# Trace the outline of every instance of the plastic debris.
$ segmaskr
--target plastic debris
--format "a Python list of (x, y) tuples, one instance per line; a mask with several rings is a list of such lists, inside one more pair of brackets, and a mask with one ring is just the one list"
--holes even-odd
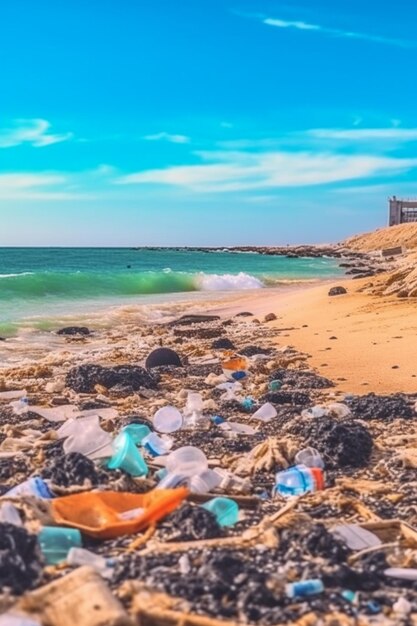
[(117, 469), (121, 469), (132, 476), (146, 476), (148, 472), (148, 468), (146, 463), (131, 437), (126, 431), (122, 431), (116, 438), (113, 443), (113, 455), (107, 463), (107, 467), (112, 470)]
[(277, 411), (271, 403), (267, 402), (260, 407), (252, 416), (252, 418), (260, 420), (266, 423), (278, 415)]
[(353, 550), (361, 550), (378, 546), (383, 542), (373, 533), (363, 528), (356, 524), (344, 524), (342, 525), (338, 525), (333, 528), (331, 532), (336, 536), (345, 542), (348, 547)]
[(11, 497), (16, 498), (24, 496), (33, 496), (36, 498), (45, 499), (49, 499), (53, 497), (53, 495), (46, 483), (42, 479), (38, 477), (33, 477), (14, 487), (6, 492), (5, 497)]
[(319, 468), (323, 469), (325, 464), (320, 454), (316, 449), (311, 447), (308, 447), (301, 450), (297, 453), (295, 457), (295, 461), (297, 465), (303, 465), (310, 468)]
[(303, 495), (308, 492), (313, 492), (324, 488), (324, 484), (322, 470), (319, 468), (309, 468), (302, 465), (298, 465), (277, 473), (276, 478), (275, 491), (281, 495), (286, 497)]
[(172, 439), (164, 434), (162, 437), (155, 433), (149, 433), (142, 441), (142, 446), (153, 456), (158, 456), (167, 454), (171, 449), (174, 443)]
[(237, 523), (239, 516), (239, 507), (235, 501), (229, 498), (221, 497), (216, 497), (201, 506), (215, 515), (217, 521), (220, 526), (232, 526)]
[(18, 509), (10, 502), (6, 501), (0, 504), (0, 522), (12, 524), (18, 526), (22, 526), (22, 520), (19, 513)]
[(322, 580), (318, 579), (311, 579), (298, 582), (287, 584), (285, 588), (287, 596), (291, 598), (300, 598), (312, 595), (323, 593), (324, 587)]
[(183, 425), (183, 417), (179, 410), (172, 406), (166, 406), (159, 409), (155, 414), (153, 418), (153, 425), (155, 429), (159, 432), (164, 433), (171, 433), (176, 431), (180, 429)]
[(417, 581), (417, 568), (388, 568), (384, 570), (384, 575), (392, 578), (396, 578), (409, 581)]
[[(120, 536), (136, 533), (146, 528), (150, 524), (155, 523), (173, 511), (182, 502), (189, 492), (184, 487), (171, 490), (155, 489), (145, 494), (136, 494), (110, 491), (102, 492), (87, 492), (54, 499), (51, 504), (53, 517), (56, 523), (78, 529), (82, 532), (90, 536), (102, 539), (109, 539)], [(136, 509), (140, 510), (134, 519), (125, 520), (121, 519), (121, 514)]]
[(78, 547), (71, 547), (68, 552), (66, 559), (66, 561), (69, 565), (76, 566), (81, 566), (86, 565), (92, 568), (104, 578), (111, 578), (114, 570), (115, 561), (112, 559), (105, 558), (86, 549)]
[(80, 532), (76, 529), (59, 527), (55, 526), (48, 527), (43, 527), (39, 533), (38, 538), (42, 553), (47, 564), (56, 564), (65, 560), (69, 551), (73, 547), (81, 547), (82, 541)]

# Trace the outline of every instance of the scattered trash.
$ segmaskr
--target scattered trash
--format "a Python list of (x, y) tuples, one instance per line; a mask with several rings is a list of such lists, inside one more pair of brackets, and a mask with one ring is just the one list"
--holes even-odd
[(39, 533), (38, 538), (42, 553), (47, 564), (56, 564), (65, 560), (69, 551), (73, 547), (81, 547), (82, 543), (81, 535), (79, 530), (75, 529), (52, 526), (50, 527), (43, 527)]
[[(51, 503), (52, 514), (56, 523), (78, 529), (82, 532), (90, 536), (102, 539), (107, 539), (135, 533), (158, 521), (174, 510), (184, 499), (189, 491), (183, 487), (171, 490), (165, 489), (155, 489), (145, 494), (137, 494), (118, 492), (91, 492), (81, 493), (54, 499)], [(138, 510), (137, 515), (131, 519), (125, 520), (121, 516), (127, 512)]]
[(171, 449), (173, 445), (173, 440), (165, 435), (161, 436), (151, 432), (142, 440), (142, 446), (153, 456), (158, 456), (167, 454)]
[(348, 547), (353, 550), (362, 550), (378, 546), (382, 543), (378, 536), (368, 530), (362, 528), (356, 524), (345, 524), (336, 526), (332, 529), (332, 533), (340, 539), (345, 542)]
[(236, 502), (232, 499), (221, 497), (216, 497), (202, 505), (205, 509), (209, 511), (215, 516), (217, 521), (220, 526), (232, 526), (237, 523), (239, 516), (239, 508)]
[(315, 448), (309, 447), (303, 449), (298, 452), (295, 457), (295, 461), (297, 465), (303, 465), (310, 468), (324, 468), (324, 462), (319, 452)]
[(410, 581), (417, 581), (417, 568), (388, 568), (384, 570), (384, 575), (388, 577), (400, 579)]
[(266, 423), (278, 415), (277, 411), (272, 404), (268, 402), (262, 405), (252, 416), (253, 419), (257, 419), (262, 421)]
[(120, 469), (134, 477), (141, 476), (146, 476), (148, 473), (148, 468), (140, 452), (128, 432), (122, 431), (113, 442), (113, 455), (107, 463), (107, 467), (112, 470)]
[(323, 582), (319, 579), (312, 579), (310, 580), (304, 580), (299, 582), (291, 583), (286, 585), (286, 593), (289, 598), (304, 598), (302, 597), (323, 593), (324, 589)]
[(180, 429), (183, 425), (183, 417), (179, 410), (172, 406), (163, 407), (156, 412), (153, 418), (153, 425), (155, 429), (159, 432), (164, 433), (171, 433), (176, 431)]
[(92, 568), (104, 578), (111, 578), (113, 574), (115, 562), (114, 559), (107, 559), (88, 550), (78, 547), (71, 547), (66, 557), (66, 561), (69, 565), (76, 566), (81, 566), (86, 565)]
[(302, 465), (298, 465), (281, 472), (277, 472), (274, 490), (281, 495), (286, 497), (303, 495), (305, 493), (323, 489), (324, 487), (323, 471), (319, 468), (309, 468)]
[(13, 498), (17, 498), (25, 496), (33, 496), (36, 498), (45, 499), (49, 499), (53, 497), (53, 495), (45, 482), (41, 478), (37, 477), (33, 477), (14, 487), (6, 492), (5, 496)]

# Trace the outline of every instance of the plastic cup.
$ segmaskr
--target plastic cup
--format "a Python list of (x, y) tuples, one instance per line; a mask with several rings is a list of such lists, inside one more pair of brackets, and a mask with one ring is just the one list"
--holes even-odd
[(38, 540), (41, 548), (42, 553), (45, 559), (47, 564), (55, 564), (65, 560), (70, 549), (74, 547), (82, 547), (82, 540), (80, 531), (76, 529), (61, 527), (46, 526), (42, 528), (38, 536)]
[(301, 450), (297, 453), (295, 457), (295, 461), (297, 465), (304, 465), (310, 468), (324, 468), (324, 462), (320, 454), (316, 448), (308, 447)]
[(204, 453), (198, 448), (191, 446), (184, 446), (174, 451), (167, 457), (166, 466), (168, 473), (179, 474), (189, 477), (201, 474), (203, 472), (208, 469), (208, 462)]
[(252, 416), (253, 418), (258, 419), (262, 421), (268, 421), (272, 419), (277, 416), (277, 412), (274, 406), (270, 403), (264, 403)]
[(114, 454), (108, 462), (107, 467), (110, 469), (121, 469), (132, 476), (136, 477), (141, 476), (146, 476), (148, 472), (148, 468), (142, 456), (128, 432), (122, 431), (116, 438), (113, 443)]
[(182, 428), (183, 422), (183, 417), (179, 410), (172, 406), (166, 406), (159, 409), (155, 414), (153, 418), (153, 423), (154, 427), (158, 432), (165, 433), (172, 433)]
[(239, 514), (239, 506), (234, 500), (222, 497), (216, 497), (202, 505), (202, 507), (214, 514), (220, 526), (231, 526), (237, 523)]
[(151, 430), (148, 426), (144, 424), (139, 424), (133, 423), (123, 427), (122, 432), (128, 433), (131, 438), (136, 445), (141, 444), (144, 438), (151, 434)]

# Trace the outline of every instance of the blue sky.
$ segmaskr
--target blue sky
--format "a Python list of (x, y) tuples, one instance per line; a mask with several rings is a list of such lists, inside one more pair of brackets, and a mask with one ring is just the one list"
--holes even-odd
[(413, 0), (390, 3), (373, 0), (303, 0), (283, 3), (273, 0), (69, 0), (2, 0), (0, 14), (0, 245), (188, 245), (266, 244), (338, 240), (347, 235), (386, 224), (388, 195), (417, 196), (417, 92), (415, 88), (417, 3)]

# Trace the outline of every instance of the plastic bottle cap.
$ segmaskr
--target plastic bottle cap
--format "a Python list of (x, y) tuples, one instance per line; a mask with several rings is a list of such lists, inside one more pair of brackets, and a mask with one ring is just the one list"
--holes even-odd
[(321, 468), (310, 468), (315, 484), (317, 490), (323, 490), (325, 486), (324, 483), (324, 479), (323, 472)]

